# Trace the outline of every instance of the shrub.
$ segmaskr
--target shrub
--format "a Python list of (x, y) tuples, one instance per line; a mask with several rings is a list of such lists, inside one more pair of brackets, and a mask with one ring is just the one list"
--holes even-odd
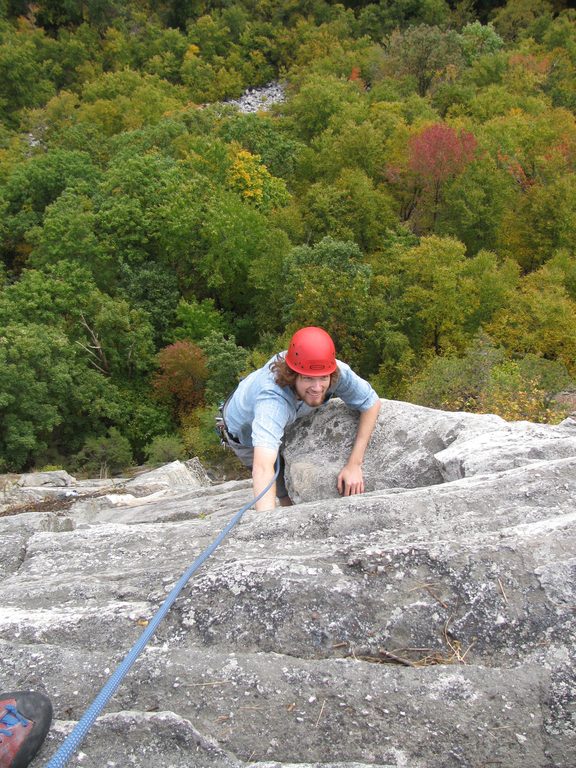
[(185, 458), (186, 452), (182, 439), (176, 435), (161, 435), (156, 437), (146, 446), (145, 451), (147, 463), (157, 466), (181, 459)]
[(550, 361), (531, 355), (515, 360), (505, 358), (504, 351), (498, 347), (485, 335), (481, 334), (462, 357), (451, 356), (433, 357), (408, 389), (408, 398), (417, 403), (439, 409), (480, 413), (492, 413), (508, 420), (527, 420), (535, 422), (554, 423), (564, 418), (569, 408), (554, 400), (554, 395), (564, 389), (573, 387), (574, 383), (564, 366), (557, 361)]
[(111, 427), (105, 436), (88, 438), (76, 458), (80, 468), (89, 474), (96, 474), (101, 478), (106, 478), (110, 475), (118, 474), (133, 462), (131, 447), (128, 439), (121, 434), (117, 428)]

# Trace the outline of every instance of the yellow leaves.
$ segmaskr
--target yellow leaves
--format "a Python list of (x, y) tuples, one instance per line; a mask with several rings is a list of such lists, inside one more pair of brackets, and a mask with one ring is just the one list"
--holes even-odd
[(195, 44), (190, 44), (187, 49), (184, 55), (184, 61), (190, 61), (196, 58), (200, 52), (199, 46)]
[(246, 150), (240, 150), (237, 154), (236, 158), (231, 167), (228, 176), (228, 185), (234, 190), (238, 192), (246, 200), (260, 202), (263, 197), (263, 187), (266, 176), (266, 174), (270, 175), (265, 166), (261, 165), (259, 156), (254, 156)]
[(230, 189), (236, 192), (247, 202), (252, 203), (258, 207), (266, 210), (286, 204), (290, 199), (284, 180), (272, 176), (265, 165), (261, 162), (261, 157), (244, 149), (238, 149), (228, 172), (227, 185)]

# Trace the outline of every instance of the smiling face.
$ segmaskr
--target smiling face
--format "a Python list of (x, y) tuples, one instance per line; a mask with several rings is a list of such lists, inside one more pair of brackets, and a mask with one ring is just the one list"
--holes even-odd
[(294, 384), (295, 391), (299, 399), (303, 401), (308, 405), (312, 407), (319, 407), (324, 401), (324, 399), (330, 385), (331, 375), (323, 376), (306, 376), (298, 374)]

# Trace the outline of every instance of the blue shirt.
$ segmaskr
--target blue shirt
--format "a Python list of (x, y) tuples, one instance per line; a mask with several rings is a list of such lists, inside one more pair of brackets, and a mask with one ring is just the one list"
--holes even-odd
[[(278, 449), (282, 441), (286, 427), (298, 419), (311, 413), (317, 409), (299, 400), (295, 392), (289, 387), (281, 387), (275, 383), (274, 375), (269, 366), (277, 357), (273, 357), (266, 365), (250, 374), (241, 381), (226, 406), (224, 415), (228, 431), (243, 445), (248, 446)], [(359, 376), (345, 363), (337, 360), (340, 376), (335, 387), (328, 390), (327, 397), (337, 397), (342, 399), (349, 407), (359, 411), (366, 411), (378, 400), (378, 396), (370, 384)]]

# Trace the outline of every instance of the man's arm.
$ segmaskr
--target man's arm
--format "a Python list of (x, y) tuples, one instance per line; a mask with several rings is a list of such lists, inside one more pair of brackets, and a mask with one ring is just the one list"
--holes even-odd
[(339, 474), (337, 482), (338, 492), (345, 496), (358, 494), (364, 492), (364, 482), (362, 468), (365, 452), (376, 423), (381, 405), (380, 398), (368, 410), (361, 412), (356, 437), (348, 462)]
[[(260, 447), (255, 447), (254, 451), (252, 472), (254, 496), (258, 495), (274, 477), (276, 460), (278, 451), (270, 448)], [(261, 499), (257, 501), (255, 507), (257, 511), (265, 511), (274, 509), (276, 502), (276, 483), (274, 482), (270, 488)]]

